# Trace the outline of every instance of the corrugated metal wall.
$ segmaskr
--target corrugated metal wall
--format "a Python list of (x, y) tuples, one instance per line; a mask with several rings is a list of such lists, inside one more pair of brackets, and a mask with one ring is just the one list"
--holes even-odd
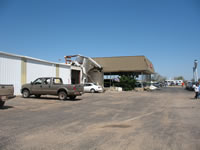
[(0, 54), (0, 84), (13, 84), (15, 88), (15, 94), (19, 94), (20, 93), (21, 85), (21, 58), (10, 56), (8, 56)]
[(40, 62), (33, 60), (27, 60), (27, 82), (30, 83), (30, 82), (35, 80), (36, 78), (43, 77), (55, 77), (56, 75), (56, 69), (55, 64), (52, 64)]
[(65, 66), (61, 65), (59, 67), (59, 75), (63, 80), (64, 84), (71, 84), (71, 68), (69, 66)]
[(12, 55), (1, 53), (0, 54), (0, 84), (13, 84), (15, 89), (15, 95), (20, 95), (21, 85), (25, 83), (29, 83), (39, 77), (61, 77), (66, 85), (71, 83), (71, 66), (55, 64), (32, 59), (25, 57)]

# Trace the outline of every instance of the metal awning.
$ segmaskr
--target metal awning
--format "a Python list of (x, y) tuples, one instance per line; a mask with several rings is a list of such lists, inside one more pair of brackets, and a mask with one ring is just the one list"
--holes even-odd
[(116, 74), (123, 74), (127, 73), (127, 74), (131, 73), (140, 74), (153, 74), (155, 73), (153, 65), (145, 56), (122, 56), (118, 57), (101, 57), (91, 58), (103, 67), (103, 70), (104, 74), (111, 74), (109, 73)]

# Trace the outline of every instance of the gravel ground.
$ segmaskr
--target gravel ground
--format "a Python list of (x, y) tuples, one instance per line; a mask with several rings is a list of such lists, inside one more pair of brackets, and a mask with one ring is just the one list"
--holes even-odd
[(164, 88), (158, 91), (148, 92), (109, 92), (103, 93), (85, 94), (74, 101), (60, 101), (55, 97), (44, 96), (40, 99), (34, 98), (25, 99), (18, 97), (7, 102), (5, 107), (0, 110), (0, 149), (5, 150), (67, 150), (125, 150), (200, 150), (200, 100), (193, 100), (194, 94), (181, 88), (169, 87), (171, 88)]

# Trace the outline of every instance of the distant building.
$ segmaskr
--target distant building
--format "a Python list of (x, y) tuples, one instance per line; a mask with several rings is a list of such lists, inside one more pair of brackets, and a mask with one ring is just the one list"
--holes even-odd
[[(127, 75), (132, 75), (136, 77), (138, 77), (140, 74), (141, 76), (142, 83), (144, 81), (151, 81), (151, 74), (155, 74), (154, 67), (151, 61), (150, 61), (144, 56), (120, 56), (118, 57), (101, 57), (91, 58), (95, 61), (100, 65), (102, 66), (103, 70), (102, 69), (102, 74), (109, 77), (110, 75), (110, 79), (106, 79), (106, 80), (113, 80), (116, 76)], [(110, 86), (112, 83), (112, 81), (110, 81)], [(114, 78), (112, 79), (112, 75)], [(108, 82), (107, 84), (109, 84)]]
[(165, 80), (165, 82), (168, 86), (173, 85), (177, 85), (181, 86), (183, 82), (183, 80)]

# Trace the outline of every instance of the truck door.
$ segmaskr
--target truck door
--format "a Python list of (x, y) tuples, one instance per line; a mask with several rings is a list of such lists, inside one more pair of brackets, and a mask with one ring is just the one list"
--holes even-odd
[(31, 86), (31, 90), (32, 92), (30, 93), (35, 94), (41, 94), (42, 84), (42, 78), (39, 78), (37, 79), (33, 82)]
[(58, 89), (63, 86), (63, 83), (61, 78), (53, 78), (52, 83), (52, 89), (51, 87), (52, 91), (52, 94), (57, 94)]
[(44, 78), (43, 80), (42, 89), (41, 90), (42, 94), (46, 94), (44, 95), (48, 94), (52, 94), (51, 90), (52, 92), (51, 85), (51, 78)]

